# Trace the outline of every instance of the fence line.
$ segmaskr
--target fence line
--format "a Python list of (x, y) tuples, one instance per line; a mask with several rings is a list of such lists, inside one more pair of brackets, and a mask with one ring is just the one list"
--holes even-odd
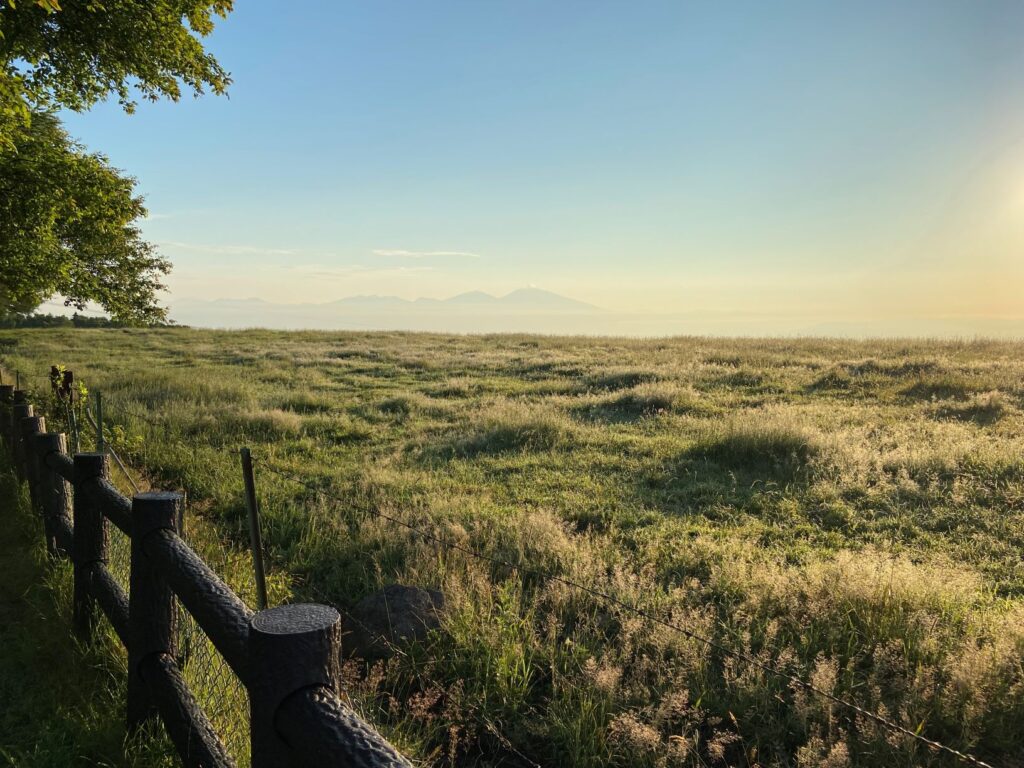
[[(254, 613), (178, 535), (180, 493), (148, 492), (125, 498), (110, 482), (106, 454), (79, 453), (69, 457), (65, 434), (47, 431), (45, 417), (36, 413), (26, 390), (0, 385), (0, 430), (18, 479), (28, 485), (31, 509), (42, 517), (48, 551), (55, 556), (69, 558), (74, 566), (73, 627), (85, 643), (96, 637), (99, 616), (105, 616), (128, 652), (127, 722), (131, 731), (157, 719), (161, 720), (184, 765), (197, 768), (234, 768), (235, 763), (184, 677), (178, 659), (175, 627), (179, 603), (226, 662), (249, 696), (251, 762), (254, 768), (317, 768), (342, 765), (357, 768), (410, 767), (410, 763), (339, 697), (340, 613), (320, 603), (283, 605)], [(129, 582), (127, 592), (109, 569), (108, 522), (124, 533), (130, 541)]]
[[(924, 745), (933, 751), (945, 753), (964, 763), (982, 768), (996, 768), (974, 756), (927, 737), (846, 699), (842, 698), (784, 670), (776, 665), (762, 661), (744, 652), (731, 649), (712, 639), (705, 637), (636, 605), (624, 601), (611, 595), (544, 569), (534, 568), (489, 555), (432, 533), (379, 510), (368, 510), (370, 515), (407, 529), (414, 534), (447, 550), (455, 551), (481, 561), (513, 570), (519, 574), (532, 576), (580, 591), (645, 620), (652, 622), (702, 644), (724, 655), (758, 669), (763, 672), (865, 717), (891, 732), (904, 736)], [(111, 522), (128, 525), (126, 516), (131, 510), (131, 502), (117, 492), (105, 478), (97, 482), (95, 493), (105, 497), (110, 507), (106, 513)], [(346, 500), (253, 456), (253, 462), (275, 476), (300, 486), (342, 507), (347, 504)], [(530, 758), (520, 753), (492, 724), (484, 723), (498, 739), (511, 751), (536, 766)], [(298, 713), (300, 707), (296, 706), (281, 718), (290, 728), (299, 721), (290, 718)], [(135, 417), (155, 429), (155, 425), (144, 415), (126, 409)], [(396, 654), (405, 655), (403, 650), (382, 637), (377, 638), (388, 645)], [(346, 762), (345, 765), (368, 766), (389, 765), (393, 763), (370, 763)], [(5, 390), (13, 388), (0, 385), (0, 408), (4, 407)], [(336, 612), (341, 611), (349, 620), (355, 620), (348, 612), (335, 608), (330, 609)], [(332, 763), (310, 762), (297, 765), (319, 766)], [(302, 750), (303, 754), (314, 755), (312, 750)], [(397, 760), (405, 761), (396, 751)], [(128, 528), (123, 526), (124, 532), (130, 536)], [(134, 486), (131, 476), (124, 472)], [(351, 717), (359, 718), (349, 710)], [(13, 417), (17, 418), (17, 412), (12, 412)], [(223, 588), (229, 592), (229, 588), (222, 584)], [(307, 701), (301, 706), (309, 706)], [(236, 670), (240, 679), (242, 674)], [(215, 640), (214, 645), (220, 650)], [(13, 454), (17, 456), (16, 447)]]
[[(349, 625), (357, 627), (383, 645), (394, 655), (408, 658), (406, 651), (373, 628), (368, 626), (356, 616), (313, 587), (307, 594), (315, 600), (330, 603)], [(476, 716), (471, 718), (475, 724), (493, 736), (503, 750), (521, 760), (523, 765), (529, 768), (544, 768), (540, 763), (517, 748), (492, 720)], [(114, 401), (116, 406), (115, 411), (125, 413), (145, 425), (156, 434), (162, 429), (151, 419), (150, 414), (145, 414), (134, 408), (132, 403), (118, 399)], [(52, 366), (47, 376), (55, 395), (65, 410), (69, 407), (70, 397), (58, 388), (57, 366)], [(104, 449), (114, 460), (127, 480), (137, 493), (140, 489), (111, 444), (106, 441)], [(195, 620), (185, 611), (181, 611), (181, 631), (186, 645), (194, 632)], [(98, 424), (90, 409), (86, 406), (83, 411), (93, 429), (98, 429)], [(118, 539), (114, 536), (112, 542)]]

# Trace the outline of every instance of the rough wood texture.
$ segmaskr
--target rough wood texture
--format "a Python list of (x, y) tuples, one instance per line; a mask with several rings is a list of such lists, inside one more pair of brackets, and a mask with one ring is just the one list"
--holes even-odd
[(73, 461), (68, 455), (50, 452), (44, 458), (46, 464), (69, 483), (74, 482), (74, 469)]
[[(11, 415), (10, 431), (14, 466), (18, 479), (23, 482), (26, 480), (24, 455), (25, 451), (22, 436), (21, 423), (23, 419), (34, 416), (33, 405), (23, 401), (19, 402), (16, 401), (12, 408)], [(15, 396), (20, 391), (16, 389)]]
[(145, 657), (141, 663), (140, 674), (146, 685), (169, 735), (177, 750), (186, 768), (234, 768), (234, 763), (223, 747), (214, 729), (189, 689), (172, 657), (162, 652)]
[(180, 601), (196, 621), (243, 684), (249, 684), (249, 654), (248, 650), (249, 622), (252, 613), (230, 588), (171, 530), (156, 530), (144, 538), (143, 547), (154, 565), (168, 581)]
[(250, 686), (252, 762), (253, 768), (285, 768), (292, 764), (291, 747), (277, 733), (275, 722), (279, 707), (291, 695), (303, 689), (313, 687), (335, 690), (338, 684), (341, 624), (339, 613), (333, 608), (317, 604), (291, 604), (261, 611), (253, 617), (250, 625), (249, 648), (252, 667), (252, 680)]
[(341, 766), (348, 768), (411, 768), (411, 764), (371, 726), (344, 704), (333, 690), (317, 687), (302, 689), (286, 699), (277, 713), (276, 728), (282, 739), (290, 748), (293, 762), (289, 765), (299, 765), (305, 768), (334, 768)]
[(106, 523), (101, 511), (86, 494), (78, 491), (86, 484), (108, 476), (108, 467), (105, 456), (101, 454), (76, 454), (74, 460), (73, 543), (74, 583), (73, 608), (73, 620), (76, 633), (84, 641), (91, 641), (95, 630), (96, 620), (95, 605), (91, 587), (91, 582), (94, 564), (106, 564), (108, 541)]
[(55, 521), (54, 528), (54, 536), (59, 552), (70, 557), (73, 547), (73, 532), (70, 519), (59, 518)]
[(169, 583), (144, 550), (143, 542), (149, 533), (166, 529), (174, 531), (182, 498), (179, 493), (139, 493), (133, 498), (129, 605), (128, 728), (135, 729), (158, 714), (155, 701), (151, 697), (141, 674), (142, 662), (152, 654), (164, 654), (174, 657), (176, 616), (173, 592)]
[(125, 648), (129, 646), (129, 600), (128, 596), (114, 578), (110, 572), (104, 565), (96, 564), (93, 568), (91, 586), (94, 598), (107, 617)]
[(24, 476), (29, 487), (30, 503), (31, 509), (42, 516), (42, 505), (40, 491), (40, 477), (39, 464), (36, 451), (34, 450), (36, 436), (45, 431), (45, 417), (32, 415), (21, 420), (20, 426), (22, 449), (21, 454)]
[(61, 550), (56, 539), (56, 527), (59, 518), (69, 522), (71, 518), (70, 513), (71, 494), (64, 477), (55, 470), (49, 460), (51, 455), (63, 458), (73, 467), (66, 455), (67, 449), (66, 436), (62, 433), (41, 433), (35, 438), (35, 452), (37, 459), (38, 480), (40, 503), (42, 510), (48, 553), (52, 556), (70, 554)]
[(83, 487), (83, 492), (87, 494), (92, 502), (97, 505), (107, 519), (127, 535), (131, 536), (132, 516), (132, 502), (118, 491), (107, 478), (99, 478)]

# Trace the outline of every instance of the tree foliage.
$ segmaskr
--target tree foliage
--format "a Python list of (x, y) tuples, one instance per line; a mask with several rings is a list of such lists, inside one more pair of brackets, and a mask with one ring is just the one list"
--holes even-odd
[(54, 293), (65, 296), (68, 304), (82, 309), (87, 301), (99, 302), (118, 322), (149, 323), (161, 321), (166, 312), (155, 303), (155, 294), (161, 287), (160, 278), (170, 267), (143, 238), (135, 222), (146, 215), (142, 200), (134, 194), (134, 180), (111, 167), (104, 156), (88, 152), (68, 136), (54, 116), (43, 114), (34, 116), (28, 128), (17, 133), (14, 151), (0, 154), (0, 263), (4, 268), (0, 287), (0, 314), (28, 312)]
[(215, 93), (224, 93), (231, 79), (214, 57), (204, 50), (201, 39), (213, 30), (215, 17), (228, 15), (233, 0), (68, 0), (62, 4), (55, 0), (0, 0), (0, 129), (9, 146), (14, 129), (29, 122), (32, 112), (57, 107), (81, 111), (108, 97), (115, 96), (129, 112), (135, 107), (135, 98), (179, 100), (184, 89), (199, 94), (208, 88)]
[(91, 317), (76, 313), (71, 316), (35, 313), (26, 315), (0, 315), (0, 328), (115, 328), (125, 326), (123, 324), (105, 317)]
[(169, 266), (141, 236), (136, 223), (146, 214), (141, 198), (134, 193), (134, 180), (111, 167), (104, 156), (90, 153), (66, 134), (53, 114), (58, 109), (84, 110), (101, 100), (114, 97), (130, 113), (138, 100), (179, 99), (183, 93), (224, 92), (231, 79), (214, 57), (204, 50), (201, 38), (211, 32), (216, 18), (229, 14), (233, 0), (0, 0), (0, 316), (24, 314), (57, 292), (78, 309), (90, 301), (102, 305), (118, 323), (153, 323), (165, 319), (155, 299)]

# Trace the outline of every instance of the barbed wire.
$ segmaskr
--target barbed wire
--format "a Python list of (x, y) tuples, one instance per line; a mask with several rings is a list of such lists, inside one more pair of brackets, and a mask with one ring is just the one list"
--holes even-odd
[[(369, 626), (350, 611), (341, 606), (314, 583), (306, 582), (304, 586), (314, 599), (329, 603), (351, 624), (357, 626), (375, 641), (385, 645), (390, 652), (403, 658), (405, 667), (413, 671), (421, 685), (425, 683), (422, 673), (423, 669), (430, 666), (430, 662), (415, 662), (406, 651), (383, 634)], [(503, 749), (516, 756), (530, 768), (545, 768), (540, 763), (526, 755), (512, 743), (508, 736), (503, 733), (495, 722), (476, 716), (473, 721), (493, 736), (501, 745)], [(120, 409), (155, 431), (159, 428), (155, 423), (134, 408), (125, 406), (123, 402), (115, 401)]]
[[(331, 604), (345, 619), (347, 624), (356, 626), (370, 638), (372, 642), (379, 642), (395, 655), (402, 657), (404, 666), (415, 674), (418, 682), (425, 690), (431, 682), (423, 677), (423, 670), (432, 666), (429, 660), (418, 662), (403, 648), (379, 631), (369, 626), (351, 611), (340, 605), (329, 595), (314, 584), (306, 582), (304, 586), (315, 600), (324, 601)], [(540, 763), (524, 754), (494, 722), (474, 713), (471, 716), (474, 722), (496, 738), (501, 744), (503, 749), (519, 758), (530, 768), (545, 768)]]
[[(997, 768), (972, 755), (925, 736), (853, 702), (840, 697), (784, 670), (776, 665), (758, 659), (745, 652), (732, 649), (720, 643), (654, 614), (648, 610), (591, 587), (545, 569), (527, 566), (487, 554), (430, 532), (379, 510), (370, 509), (368, 514), (404, 528), (426, 540), (431, 541), (447, 550), (455, 551), (481, 561), (510, 569), (522, 575), (532, 576), (578, 590), (643, 619), (680, 634), (728, 657), (742, 662), (761, 671), (867, 718), (886, 729), (909, 738), (934, 750), (954, 757), (964, 763), (984, 768)], [(303, 487), (310, 491), (339, 505), (348, 505), (346, 500), (253, 456), (254, 461), (273, 475)], [(132, 408), (124, 409), (156, 431), (155, 424)], [(377, 633), (396, 652), (406, 654)], [(343, 611), (349, 618), (366, 627), (348, 612)], [(508, 741), (500, 734), (495, 735), (502, 741)], [(522, 757), (527, 758), (513, 748)]]
[[(607, 593), (544, 569), (527, 566), (487, 554), (425, 530), (379, 510), (368, 510), (370, 515), (405, 528), (415, 534), (448, 550), (455, 551), (487, 563), (511, 569), (520, 574), (535, 577), (580, 591), (634, 615), (678, 633), (726, 656), (739, 661), (869, 719), (886, 729), (910, 738), (935, 750), (952, 756), (965, 763), (983, 768), (996, 768), (974, 756), (922, 735), (859, 705), (836, 695), (788, 672), (773, 664), (758, 659), (745, 652), (735, 650), (644, 609)], [(346, 500), (254, 457), (258, 464), (273, 475), (301, 486), (340, 505), (347, 505)]]
[[(140, 493), (140, 487), (136, 482), (124, 463), (114, 448), (104, 440), (104, 449), (114, 460), (136, 493)], [(100, 431), (100, 427), (88, 406), (85, 410), (87, 419), (95, 430)]]

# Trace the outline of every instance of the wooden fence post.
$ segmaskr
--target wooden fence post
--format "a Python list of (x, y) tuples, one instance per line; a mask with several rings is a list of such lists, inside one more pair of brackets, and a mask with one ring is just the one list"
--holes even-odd
[(250, 692), (250, 728), (252, 768), (286, 768), (291, 765), (291, 750), (276, 732), (275, 719), (279, 706), (292, 694), (312, 686), (322, 686), (338, 692), (340, 680), (340, 648), (341, 628), (340, 615), (333, 607), (317, 604), (289, 604), (260, 611), (251, 618), (249, 640), (251, 672)]
[(20, 425), (22, 452), (22, 460), (24, 467), (24, 472), (29, 488), (31, 509), (41, 515), (41, 505), (39, 489), (39, 470), (35, 442), (36, 435), (46, 431), (45, 417), (33, 415), (22, 419)]
[(127, 697), (127, 720), (130, 731), (136, 729), (149, 719), (157, 717), (158, 712), (141, 674), (141, 668), (144, 661), (153, 654), (166, 654), (171, 657), (176, 656), (175, 643), (176, 617), (174, 595), (171, 587), (145, 554), (143, 543), (147, 535), (159, 529), (176, 530), (182, 495), (175, 493), (149, 492), (135, 495), (132, 504), (130, 583), (129, 598), (129, 673)]
[(67, 455), (67, 437), (62, 433), (43, 433), (36, 436), (36, 452), (39, 475), (39, 493), (48, 553), (52, 556), (71, 554), (64, 552), (56, 538), (56, 528), (60, 519), (70, 522), (70, 513), (71, 495), (66, 481), (58, 472), (50, 468), (47, 462), (48, 456), (52, 454)]
[(106, 520), (101, 510), (86, 490), (86, 485), (100, 479), (109, 479), (109, 468), (104, 454), (80, 453), (74, 456), (73, 537), (74, 586), (73, 595), (73, 622), (76, 633), (80, 639), (89, 642), (93, 639), (97, 618), (95, 602), (90, 588), (94, 566), (107, 563), (107, 552), (108, 536)]
[(11, 416), (11, 409), (13, 405), (13, 385), (0, 385), (0, 433), (6, 446), (10, 449), (11, 437), (9, 427)]
[(17, 398), (20, 391), (16, 389), (15, 394), (16, 399), (12, 409), (10, 429), (12, 448), (12, 458), (17, 476), (20, 482), (25, 480), (24, 449), (21, 427), (22, 420), (34, 415), (33, 406), (25, 401), (24, 394), (20, 403)]

